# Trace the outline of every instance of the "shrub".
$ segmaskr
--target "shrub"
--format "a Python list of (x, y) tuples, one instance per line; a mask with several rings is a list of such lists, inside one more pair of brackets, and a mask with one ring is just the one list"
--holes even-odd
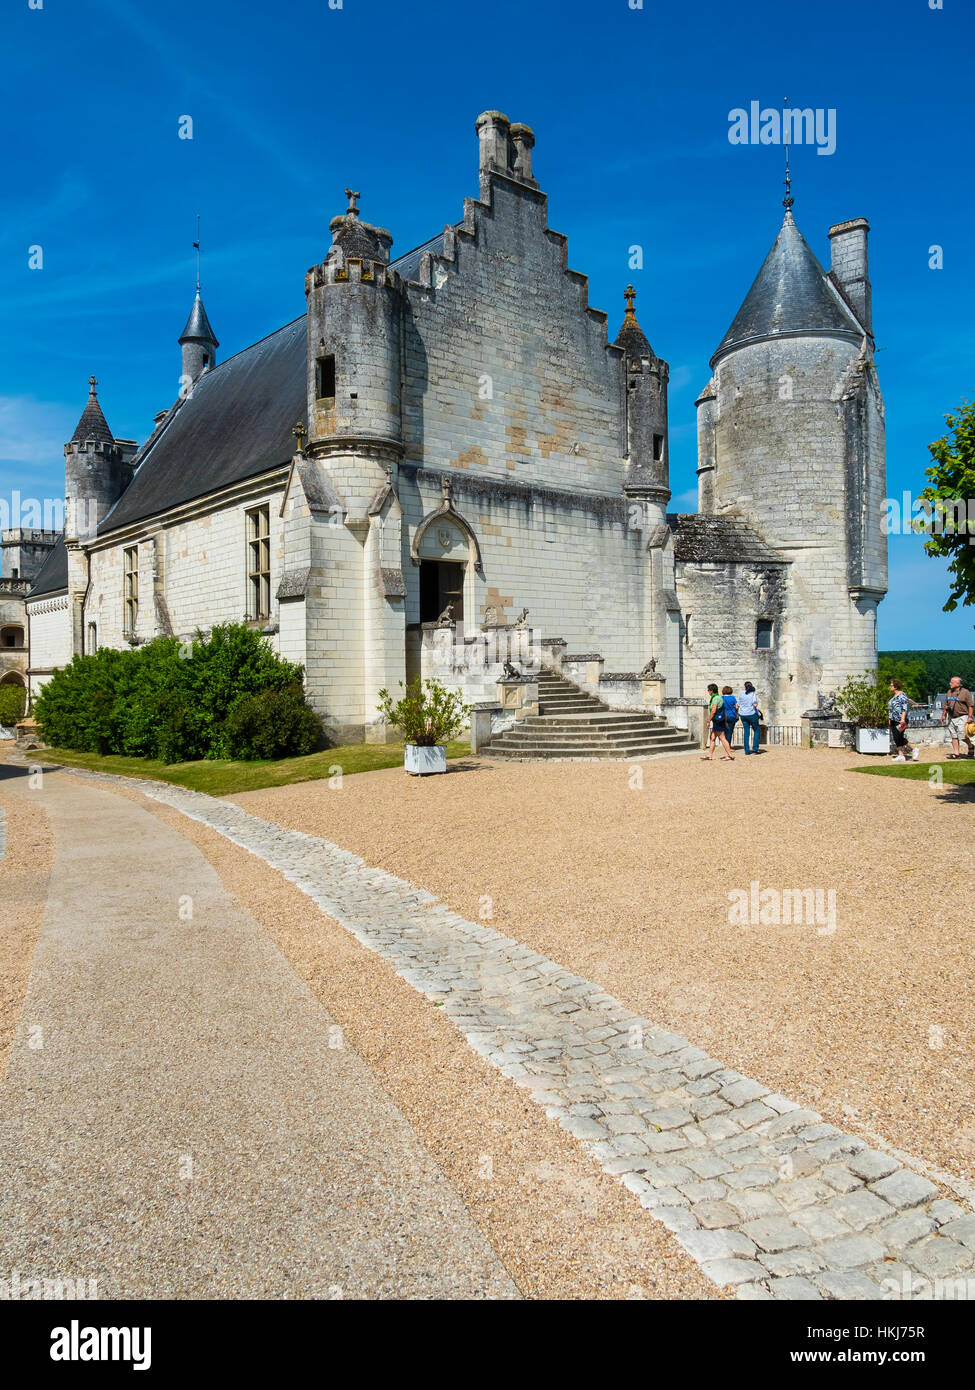
[(300, 683), (295, 683), (282, 689), (267, 689), (238, 701), (228, 716), (223, 729), (223, 740), (231, 758), (250, 760), (300, 756), (314, 751), (322, 739), (322, 727), (317, 715), (307, 704)]
[(434, 680), (423, 682), (417, 677), (406, 686), (400, 681), (399, 686), (405, 689), (405, 695), (394, 705), (392, 696), (384, 689), (379, 691), (380, 701), (379, 712), (387, 722), (402, 729), (406, 743), (420, 746), (433, 746), (446, 743), (458, 732), (470, 714), (471, 706), (464, 704), (458, 692), (451, 692)]
[(871, 673), (866, 673), (861, 677), (850, 677), (836, 693), (837, 704), (845, 718), (860, 728), (873, 728), (886, 729), (888, 725), (887, 705), (890, 695), (888, 687)]
[(23, 716), (26, 706), (26, 690), (18, 685), (10, 683), (0, 686), (0, 725), (10, 727), (17, 723)]
[[(89, 656), (76, 656), (67, 666), (55, 672), (37, 699), (35, 713), (49, 745), (97, 753), (156, 758), (168, 762), (232, 756), (224, 731), (231, 712), (245, 698), (300, 685), (303, 669), (278, 657), (259, 632), (243, 624), (227, 624), (184, 644), (173, 638), (160, 638), (134, 649), (119, 651), (106, 647)], [(292, 727), (291, 740), (301, 741)]]

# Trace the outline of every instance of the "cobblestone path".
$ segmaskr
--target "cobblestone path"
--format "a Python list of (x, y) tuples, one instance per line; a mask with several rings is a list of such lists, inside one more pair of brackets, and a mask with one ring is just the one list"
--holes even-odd
[(145, 794), (211, 827), (285, 875), (357, 939), (390, 962), (402, 979), (440, 1003), (473, 1048), (519, 1086), (575, 1137), (607, 1173), (617, 1176), (656, 1220), (663, 1222), (716, 1284), (737, 1286), (739, 1298), (803, 1300), (931, 1298), (948, 1280), (975, 1279), (975, 1210), (943, 1196), (936, 1186), (906, 1163), (823, 1121), (821, 1116), (731, 1069), (678, 1036), (633, 1013), (601, 988), (482, 924), (466, 920), (418, 888), (319, 838), (264, 821), (227, 802), (176, 787), (140, 783)]

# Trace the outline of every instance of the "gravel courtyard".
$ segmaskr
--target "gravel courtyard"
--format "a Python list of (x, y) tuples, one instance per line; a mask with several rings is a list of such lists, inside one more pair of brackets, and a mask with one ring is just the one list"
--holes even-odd
[[(643, 763), (641, 789), (627, 763), (506, 763), (467, 759), (439, 778), (409, 778), (399, 769), (345, 778), (339, 788), (321, 782), (245, 794), (233, 799), (252, 813), (328, 839), (429, 890), (462, 914), (485, 922), (600, 984), (631, 1007), (864, 1138), (875, 1136), (964, 1180), (975, 1178), (975, 1103), (972, 1098), (975, 954), (971, 933), (970, 848), (974, 801), (966, 789), (856, 775), (849, 751), (773, 750), (757, 759), (709, 764), (685, 757)], [(835, 926), (731, 924), (730, 892), (770, 889), (835, 891)]]

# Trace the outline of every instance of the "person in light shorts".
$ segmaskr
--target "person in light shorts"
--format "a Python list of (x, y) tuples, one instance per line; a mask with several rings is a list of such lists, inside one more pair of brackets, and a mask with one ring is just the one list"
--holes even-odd
[(975, 748), (966, 731), (967, 722), (972, 719), (973, 705), (973, 694), (964, 687), (960, 676), (954, 676), (950, 679), (942, 720), (946, 727), (947, 736), (951, 741), (953, 752), (947, 755), (950, 760), (966, 756), (960, 750), (960, 743), (963, 739), (967, 748), (967, 756), (971, 757), (975, 756)]

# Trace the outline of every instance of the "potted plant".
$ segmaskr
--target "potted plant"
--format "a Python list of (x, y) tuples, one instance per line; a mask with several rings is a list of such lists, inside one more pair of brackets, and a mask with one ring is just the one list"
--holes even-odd
[(404, 766), (408, 774), (421, 775), (446, 772), (446, 744), (460, 729), (468, 717), (471, 707), (465, 704), (458, 693), (449, 691), (431, 678), (424, 682), (417, 677), (407, 685), (399, 683), (405, 694), (396, 702), (387, 690), (379, 690), (379, 713), (385, 721), (402, 730), (405, 741)]
[(863, 753), (886, 754), (890, 751), (890, 740), (887, 707), (889, 692), (876, 676), (867, 672), (861, 677), (850, 677), (836, 695), (836, 702), (844, 717), (856, 726), (856, 752)]

